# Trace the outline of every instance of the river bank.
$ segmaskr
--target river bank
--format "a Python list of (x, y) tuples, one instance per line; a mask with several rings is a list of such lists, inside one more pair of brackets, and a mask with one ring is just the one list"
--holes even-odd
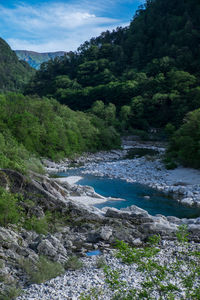
[[(79, 175), (89, 174), (97, 176), (122, 179), (128, 182), (143, 184), (169, 195), (184, 205), (200, 207), (200, 171), (194, 169), (181, 167), (181, 166), (173, 170), (167, 170), (162, 161), (162, 157), (165, 151), (165, 144), (158, 143), (152, 144), (152, 142), (140, 142), (136, 141), (128, 144), (123, 143), (123, 150), (116, 150), (108, 152), (101, 152), (94, 154), (88, 154), (77, 158), (72, 161), (66, 160), (59, 163), (55, 163), (48, 161), (44, 161), (48, 173), (60, 173), (68, 170), (73, 167), (82, 166), (82, 169)], [(135, 149), (134, 148), (157, 150), (158, 154), (154, 156), (147, 155), (142, 157), (136, 157), (132, 159), (125, 159), (130, 149)]]
[[(153, 216), (149, 215), (146, 211), (135, 206), (128, 207), (120, 210), (108, 207), (101, 210), (90, 205), (90, 206), (71, 199), (75, 194), (81, 198), (85, 193), (91, 196), (94, 192), (92, 188), (62, 182), (44, 175), (34, 174), (29, 179), (15, 171), (9, 170), (2, 170), (2, 186), (8, 186), (12, 193), (21, 193), (23, 201), (22, 203), (26, 209), (28, 214), (36, 216), (39, 222), (44, 220), (46, 213), (54, 213), (54, 218), (49, 224), (51, 231), (40, 233), (33, 229), (29, 230), (15, 225), (11, 225), (7, 227), (0, 227), (0, 241), (1, 239), (0, 249), (1, 263), (0, 274), (5, 281), (0, 282), (0, 291), (17, 282), (19, 286), (23, 288), (25, 299), (57, 299), (63, 300), (68, 299), (68, 296), (74, 299), (79, 299), (74, 291), (84, 292), (83, 285), (87, 286), (93, 286), (92, 277), (88, 277), (88, 273), (92, 269), (78, 271), (78, 275), (72, 271), (66, 271), (66, 277), (59, 277), (41, 285), (34, 285), (27, 289), (31, 281), (30, 272), (37, 269), (37, 265), (40, 258), (44, 256), (52, 262), (57, 262), (63, 265), (73, 255), (84, 257), (88, 251), (99, 250), (103, 253), (109, 254), (116, 240), (123, 240), (131, 245), (140, 247), (146, 245), (149, 236), (156, 234), (160, 235), (163, 241), (175, 241), (177, 229), (181, 225), (187, 225), (190, 236), (189, 237), (191, 244), (199, 244), (200, 238), (200, 219), (179, 219), (175, 217), (165, 217), (161, 215)], [(77, 287), (77, 282), (81, 277), (84, 284)], [(121, 265), (121, 270), (125, 268), (119, 261), (116, 266)], [(27, 264), (31, 266), (27, 272), (26, 268)], [(62, 294), (66, 288), (67, 295)], [(97, 273), (95, 267), (92, 274)], [(173, 250), (172, 244), (169, 248)], [(134, 278), (134, 272), (131, 277)], [(49, 293), (53, 294), (52, 298)]]

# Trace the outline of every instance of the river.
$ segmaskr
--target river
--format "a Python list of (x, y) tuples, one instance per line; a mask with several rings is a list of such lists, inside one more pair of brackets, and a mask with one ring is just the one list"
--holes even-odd
[(134, 205), (146, 210), (151, 215), (161, 214), (165, 216), (175, 216), (179, 218), (195, 218), (200, 216), (200, 209), (195, 208), (183, 205), (179, 202), (154, 189), (142, 184), (136, 183), (130, 183), (124, 180), (112, 178), (96, 176), (82, 173), (82, 168), (77, 168), (69, 170), (68, 172), (58, 174), (59, 176), (66, 177), (76, 175), (84, 177), (76, 184), (92, 186), (96, 192), (106, 197), (121, 198), (127, 201), (109, 201), (99, 204), (93, 205), (99, 208), (107, 207), (124, 208), (129, 206)]

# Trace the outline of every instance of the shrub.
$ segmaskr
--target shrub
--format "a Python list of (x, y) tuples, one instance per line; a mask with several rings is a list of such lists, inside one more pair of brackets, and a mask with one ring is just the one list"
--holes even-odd
[(97, 268), (100, 268), (98, 269), (103, 268), (106, 266), (106, 262), (103, 256), (101, 256), (97, 258), (96, 263)]
[(182, 164), (187, 167), (189, 167), (200, 168), (200, 145), (199, 141), (200, 139), (200, 109), (191, 112), (187, 114), (187, 115), (182, 126), (173, 134), (170, 141), (170, 145), (168, 151), (169, 154)]
[(177, 168), (177, 165), (173, 158), (171, 157), (167, 154), (166, 154), (164, 159), (163, 162), (165, 166), (166, 169), (168, 170), (172, 170)]
[(79, 269), (83, 267), (83, 263), (82, 262), (77, 256), (73, 255), (74, 256), (69, 257), (64, 266), (65, 268), (66, 269), (75, 270)]
[(154, 156), (159, 154), (159, 152), (157, 150), (145, 148), (134, 148), (129, 150), (127, 155), (126, 158), (128, 159), (132, 159), (136, 157), (140, 157), (147, 156), (147, 155), (150, 156)]
[(27, 230), (31, 230), (34, 231), (39, 234), (47, 234), (48, 230), (48, 221), (45, 215), (43, 218), (38, 218), (35, 216), (30, 217), (32, 218), (26, 218), (24, 225), (24, 226)]
[(42, 256), (41, 255), (37, 263), (35, 264), (29, 260), (25, 260), (21, 261), (21, 266), (29, 276), (31, 282), (34, 283), (40, 284), (41, 283), (56, 277), (64, 273), (64, 269), (61, 264), (57, 262), (53, 262), (49, 260), (46, 257)]
[(19, 200), (17, 195), (12, 194), (8, 192), (2, 188), (0, 188), (0, 225), (2, 226), (6, 226), (11, 223), (11, 224), (15, 224), (19, 222), (22, 217), (22, 210), (19, 205), (18, 202)]
[(6, 286), (4, 290), (2, 291), (0, 291), (0, 300), (12, 300), (19, 296), (20, 296), (20, 295), (22, 291), (20, 288), (18, 288), (14, 285), (10, 286)]

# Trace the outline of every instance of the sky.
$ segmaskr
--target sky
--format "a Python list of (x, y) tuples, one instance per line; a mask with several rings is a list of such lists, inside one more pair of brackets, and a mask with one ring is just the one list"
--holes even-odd
[(144, 0), (64, 0), (30, 0), (24, 1), (4, 0), (0, 0), (0, 37), (6, 40), (13, 50), (30, 50), (38, 52), (70, 51), (74, 51), (85, 41), (97, 36), (102, 32), (106, 30), (112, 30), (119, 26), (127, 26), (132, 19), (139, 5), (143, 4)]

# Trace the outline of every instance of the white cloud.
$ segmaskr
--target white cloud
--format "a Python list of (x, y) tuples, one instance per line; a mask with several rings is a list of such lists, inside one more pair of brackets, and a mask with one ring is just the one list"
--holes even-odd
[(65, 51), (74, 50), (82, 43), (86, 40), (98, 35), (103, 31), (109, 29), (113, 29), (123, 24), (123, 21), (117, 19), (104, 17), (98, 12), (105, 10), (105, 6), (111, 5), (112, 0), (100, 1), (100, 3), (94, 4), (94, 2), (86, 0), (79, 2), (73, 1), (73, 4), (59, 3), (44, 3), (36, 6), (32, 6), (25, 4), (18, 5), (13, 8), (6, 8), (1, 5), (0, 8), (1, 17), (4, 23), (18, 31), (18, 35), (13, 33), (12, 37), (6, 39), (14, 50), (19, 49), (23, 49), (43, 52), (65, 50)]
[[(75, 30), (71, 36), (64, 36), (60, 39), (52, 36), (52, 37), (48, 39), (44, 39), (43, 41), (38, 41), (37, 39), (34, 41), (25, 40), (21, 39), (7, 39), (7, 41), (13, 50), (30, 50), (38, 52), (47, 52), (62, 51), (60, 50), (67, 51), (73, 51), (77, 49), (81, 44), (92, 37), (93, 37), (97, 36), (101, 34), (101, 32), (108, 30), (112, 30), (116, 28), (116, 26), (106, 26), (104, 27), (98, 27), (90, 28), (90, 32), (86, 31), (85, 32), (85, 28), (81, 30), (76, 31)], [(120, 25), (124, 27), (129, 25), (125, 23)]]

